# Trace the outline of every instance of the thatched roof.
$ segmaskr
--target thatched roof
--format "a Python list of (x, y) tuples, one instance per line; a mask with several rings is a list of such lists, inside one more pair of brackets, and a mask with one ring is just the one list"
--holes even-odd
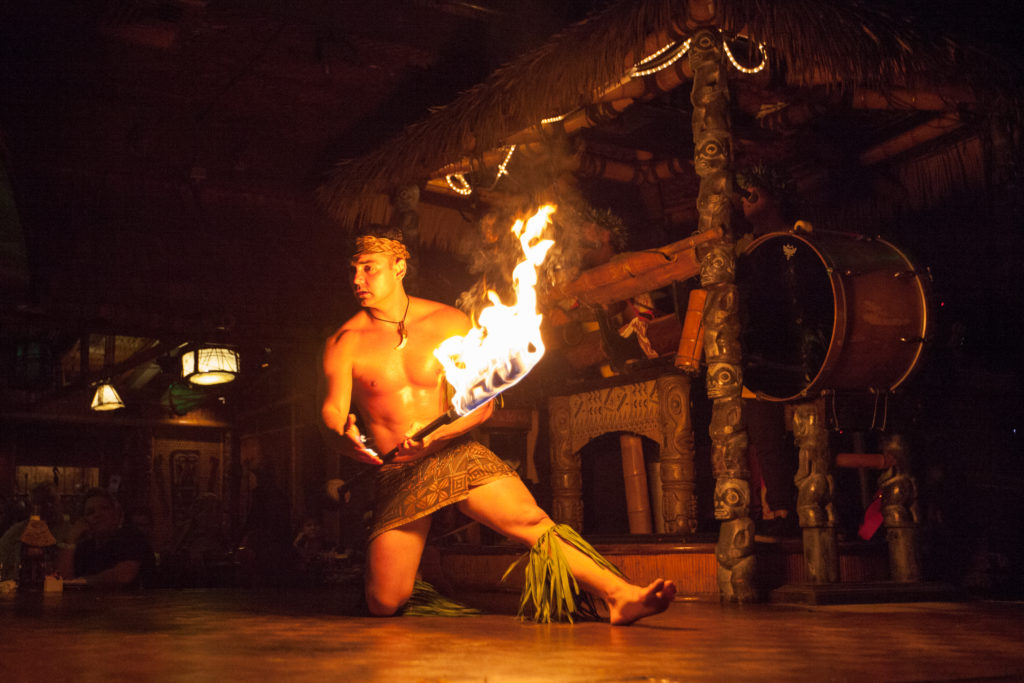
[(347, 225), (357, 221), (375, 200), (401, 186), (437, 177), (440, 169), (464, 159), (476, 159), (478, 164), (524, 130), (539, 130), (541, 119), (573, 111), (595, 101), (609, 85), (619, 82), (633, 64), (665, 43), (686, 38), (702, 25), (719, 27), (729, 36), (746, 38), (748, 45), (765, 44), (775, 73), (787, 87), (822, 86), (838, 89), (864, 87), (883, 93), (894, 88), (935, 92), (954, 112), (967, 88), (998, 82), (998, 72), (990, 63), (974, 72), (974, 54), (940, 33), (885, 8), (882, 3), (835, 0), (718, 0), (714, 17), (700, 15), (707, 3), (684, 0), (623, 0), (564, 31), (543, 46), (495, 71), (491, 77), (364, 157), (339, 162), (319, 189), (320, 199), (334, 218)]

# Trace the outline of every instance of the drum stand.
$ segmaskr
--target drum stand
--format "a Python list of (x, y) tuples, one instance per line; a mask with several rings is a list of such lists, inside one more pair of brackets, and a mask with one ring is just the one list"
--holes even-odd
[(946, 584), (922, 582), (918, 548), (918, 513), (916, 483), (910, 472), (909, 457), (903, 438), (897, 435), (886, 437), (880, 454), (856, 453), (839, 453), (836, 458), (837, 466), (884, 469), (879, 479), (881, 513), (887, 539), (890, 579), (885, 581), (841, 582), (834, 503), (834, 487), (825, 421), (824, 400), (819, 398), (793, 405), (793, 431), (799, 451), (799, 467), (794, 480), (798, 488), (797, 511), (802, 534), (807, 578), (805, 583), (789, 584), (773, 591), (770, 598), (773, 602), (813, 604), (947, 600), (956, 592)]

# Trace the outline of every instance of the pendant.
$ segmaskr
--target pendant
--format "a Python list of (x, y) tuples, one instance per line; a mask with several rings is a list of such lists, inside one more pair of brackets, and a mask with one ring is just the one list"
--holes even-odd
[(404, 321), (398, 323), (398, 330), (400, 341), (396, 348), (398, 350), (404, 349), (407, 343), (408, 336)]

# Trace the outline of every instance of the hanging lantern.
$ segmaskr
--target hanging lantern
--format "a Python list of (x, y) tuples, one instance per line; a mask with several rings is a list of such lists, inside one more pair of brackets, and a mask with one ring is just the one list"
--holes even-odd
[(201, 345), (192, 348), (182, 354), (182, 378), (194, 384), (203, 385), (210, 385), (226, 383), (234, 380), (239, 371), (239, 354), (232, 349), (223, 346)]
[(126, 407), (115, 388), (110, 383), (104, 382), (97, 386), (91, 405), (91, 409), (95, 411), (108, 411), (120, 409)]

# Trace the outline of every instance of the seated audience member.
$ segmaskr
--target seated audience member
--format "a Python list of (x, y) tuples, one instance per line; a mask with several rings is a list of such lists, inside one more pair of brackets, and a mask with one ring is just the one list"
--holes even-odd
[(312, 560), (331, 549), (326, 537), (324, 528), (320, 521), (314, 517), (306, 517), (293, 545), (298, 553), (301, 560), (307, 562)]
[(124, 518), (124, 526), (129, 527), (138, 531), (149, 541), (152, 543), (152, 539), (154, 530), (154, 518), (152, 510), (148, 507), (144, 506), (137, 506), (128, 509), (125, 513)]
[(322, 582), (326, 570), (327, 556), (333, 549), (327, 538), (326, 532), (320, 520), (314, 517), (307, 517), (293, 543), (297, 556), (299, 579), (305, 582)]
[[(64, 517), (60, 496), (55, 486), (48, 481), (35, 486), (30, 493), (30, 504), (33, 509), (38, 509), (40, 517), (46, 524), (58, 543), (65, 543), (71, 531), (71, 526)], [(0, 538), (0, 579), (16, 577), (21, 559), (21, 539), (29, 520), (25, 519), (11, 525)]]
[(103, 489), (95, 488), (86, 492), (82, 500), (82, 516), (72, 526), (68, 541), (58, 554), (57, 569), (65, 577), (65, 584), (113, 587), (132, 587), (140, 585), (145, 572), (151, 569), (154, 563), (153, 552), (149, 543), (141, 533), (133, 528), (121, 526), (121, 512), (116, 500), (109, 492)]

